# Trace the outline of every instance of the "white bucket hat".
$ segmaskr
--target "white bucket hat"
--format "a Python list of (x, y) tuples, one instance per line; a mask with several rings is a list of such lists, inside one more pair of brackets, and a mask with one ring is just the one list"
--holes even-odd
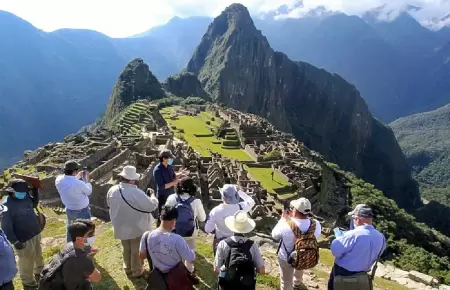
[(128, 180), (137, 180), (140, 178), (140, 174), (136, 173), (136, 167), (132, 166), (125, 166), (122, 171), (122, 172), (117, 175), (124, 177), (122, 178), (124, 178)]
[(229, 230), (235, 233), (239, 233), (243, 234), (251, 232), (255, 227), (256, 226), (255, 221), (248, 217), (247, 213), (245, 211), (239, 210), (233, 216), (229, 216), (225, 218), (225, 224)]

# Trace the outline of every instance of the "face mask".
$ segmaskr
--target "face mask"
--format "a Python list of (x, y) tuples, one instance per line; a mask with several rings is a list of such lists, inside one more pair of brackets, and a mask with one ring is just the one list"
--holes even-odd
[(94, 237), (88, 237), (86, 242), (85, 245), (86, 246), (90, 246), (95, 242), (96, 238), (96, 236), (92, 236)]
[(173, 163), (173, 159), (169, 159), (168, 162), (169, 165), (172, 165)]
[(24, 199), (27, 193), (25, 192), (15, 192), (15, 194), (14, 194), (17, 199)]
[(355, 228), (354, 223), (354, 221), (352, 217), (350, 220), (350, 224), (349, 229), (352, 230)]

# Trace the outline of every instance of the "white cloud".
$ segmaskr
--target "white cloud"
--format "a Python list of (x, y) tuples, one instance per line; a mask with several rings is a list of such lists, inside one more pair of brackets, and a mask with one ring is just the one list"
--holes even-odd
[[(0, 0), (0, 9), (12, 12), (30, 22), (37, 27), (46, 31), (51, 31), (61, 28), (82, 28), (96, 30), (115, 37), (123, 37), (142, 32), (154, 26), (165, 23), (173, 16), (187, 17), (192, 16), (217, 16), (225, 8), (237, 0), (101, 0)], [(322, 6), (329, 10), (338, 11), (353, 15), (360, 15), (367, 11), (385, 4), (383, 16), (387, 21), (398, 13), (406, 5), (414, 5), (424, 8), (411, 14), (423, 24), (428, 25), (438, 23), (440, 19), (450, 12), (450, 0), (412, 0), (408, 1), (402, 0), (303, 0), (303, 6), (294, 8), (287, 17), (299, 17), (310, 10)], [(242, 4), (248, 7), (252, 14), (258, 14), (272, 11), (283, 5), (293, 7), (301, 0), (240, 0)]]

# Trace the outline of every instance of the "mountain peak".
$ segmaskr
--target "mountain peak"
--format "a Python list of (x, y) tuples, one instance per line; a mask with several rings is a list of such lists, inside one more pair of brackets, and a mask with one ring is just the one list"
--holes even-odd
[(236, 3), (229, 6), (216, 18), (212, 24), (221, 27), (241, 29), (248, 27), (255, 26), (248, 10), (243, 4)]
[(107, 124), (113, 120), (121, 110), (140, 99), (158, 99), (164, 97), (166, 94), (158, 80), (150, 70), (148, 65), (140, 58), (135, 58), (127, 64), (121, 73), (111, 95), (105, 114), (104, 122)]

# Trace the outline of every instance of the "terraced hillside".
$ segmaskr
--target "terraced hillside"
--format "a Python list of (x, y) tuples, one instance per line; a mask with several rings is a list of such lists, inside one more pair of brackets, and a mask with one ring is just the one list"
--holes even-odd
[(148, 124), (154, 124), (155, 122), (152, 111), (156, 110), (156, 106), (151, 105), (146, 101), (137, 101), (129, 106), (124, 110), (117, 116), (109, 127), (113, 131), (117, 133), (121, 133), (124, 135), (137, 135), (141, 134), (142, 130), (155, 130), (156, 126), (148, 127)]

